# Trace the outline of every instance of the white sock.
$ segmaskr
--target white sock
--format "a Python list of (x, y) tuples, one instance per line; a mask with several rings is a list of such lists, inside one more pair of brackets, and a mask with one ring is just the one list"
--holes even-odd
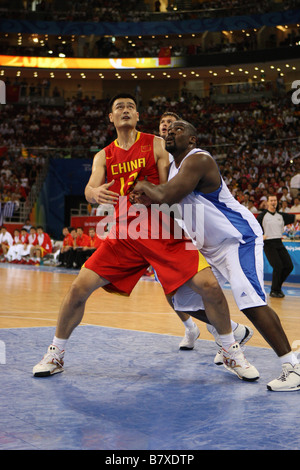
[(298, 363), (299, 363), (299, 361), (296, 355), (292, 352), (291, 352), (279, 357), (279, 358), (281, 365), (284, 363), (289, 363), (293, 366)]
[(232, 331), (231, 333), (223, 335), (219, 335), (222, 345), (222, 346), (227, 352), (231, 345), (235, 343), (235, 339)]
[[(209, 328), (208, 329), (215, 338), (219, 336), (218, 332), (217, 331), (214, 326), (209, 324)], [(238, 324), (239, 323), (237, 323), (232, 320), (231, 319), (231, 323), (232, 331), (233, 331), (237, 328)]]
[(52, 343), (55, 346), (61, 351), (65, 350), (65, 347), (68, 340), (66, 339), (61, 339), (54, 336)]
[(189, 330), (193, 328), (195, 324), (192, 318), (190, 316), (189, 319), (183, 322), (183, 323), (185, 327), (185, 328)]

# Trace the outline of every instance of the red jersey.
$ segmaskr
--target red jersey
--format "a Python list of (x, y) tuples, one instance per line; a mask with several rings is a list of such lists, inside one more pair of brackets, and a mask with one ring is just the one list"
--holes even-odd
[(52, 251), (52, 243), (50, 238), (48, 234), (44, 232), (41, 234), (37, 234), (37, 236), (33, 243), (33, 245), (37, 245), (42, 247), (45, 251), (47, 253), (51, 253)]
[(107, 182), (115, 180), (114, 186), (109, 187), (110, 191), (116, 192), (123, 196), (127, 196), (136, 179), (143, 180), (147, 176), (148, 181), (154, 184), (159, 184), (159, 177), (153, 150), (153, 145), (154, 135), (138, 132), (137, 131), (136, 141), (127, 151), (118, 146), (117, 139), (105, 148), (107, 175)]
[[(120, 148), (116, 140), (105, 148), (107, 175), (107, 182), (115, 181), (110, 190), (118, 193), (123, 196), (115, 206), (116, 224), (111, 231), (108, 237), (127, 238), (129, 225), (134, 219), (138, 219), (138, 228), (139, 236), (143, 238), (151, 236), (151, 225), (153, 227), (153, 223), (151, 220), (150, 208), (144, 208), (143, 212), (137, 214), (138, 210), (135, 206), (131, 206), (129, 199), (129, 193), (134, 184), (137, 179), (142, 180), (146, 177), (149, 182), (155, 184), (159, 184), (159, 176), (154, 154), (154, 135), (145, 133), (137, 132), (136, 140), (132, 146), (127, 150)], [(132, 237), (136, 236), (133, 233)]]
[(70, 235), (72, 234), (69, 234), (65, 236), (63, 240), (63, 246), (72, 246), (72, 248), (74, 244), (74, 240), (72, 236)]
[(95, 237), (90, 237), (90, 245), (88, 245), (92, 248), (96, 248), (97, 249), (101, 243), (102, 240), (98, 237), (98, 235), (93, 236)]
[(90, 246), (90, 243), (89, 236), (83, 233), (82, 236), (77, 236), (76, 239), (76, 246), (79, 247), (86, 247)]

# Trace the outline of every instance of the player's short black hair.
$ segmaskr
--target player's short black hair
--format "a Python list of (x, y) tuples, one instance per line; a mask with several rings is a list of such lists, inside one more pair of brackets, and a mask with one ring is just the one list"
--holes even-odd
[(188, 129), (190, 134), (190, 135), (198, 137), (197, 136), (197, 131), (193, 124), (192, 124), (187, 121), (184, 121), (183, 119), (183, 121)]
[(133, 100), (136, 106), (137, 106), (137, 102), (135, 97), (129, 93), (119, 93), (111, 98), (109, 102), (109, 112), (112, 112), (113, 103), (118, 99), (123, 98), (128, 98)]

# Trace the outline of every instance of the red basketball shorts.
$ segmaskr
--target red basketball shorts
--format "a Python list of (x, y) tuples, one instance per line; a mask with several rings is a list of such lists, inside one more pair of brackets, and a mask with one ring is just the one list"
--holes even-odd
[(158, 278), (164, 290), (165, 294), (170, 294), (174, 292), (182, 285), (194, 276), (198, 272), (205, 268), (209, 267), (209, 265), (199, 251), (193, 248), (191, 241), (186, 239), (176, 239), (172, 238), (168, 239), (117, 239), (108, 237), (104, 240), (96, 251), (85, 263), (84, 267), (90, 269), (110, 283), (103, 288), (111, 292), (119, 293), (129, 295), (140, 278), (146, 271), (150, 264), (155, 270)]

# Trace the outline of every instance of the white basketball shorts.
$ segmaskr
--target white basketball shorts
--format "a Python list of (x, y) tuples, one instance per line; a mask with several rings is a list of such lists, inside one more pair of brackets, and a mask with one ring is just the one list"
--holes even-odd
[[(209, 264), (221, 287), (228, 281), (236, 303), (240, 310), (266, 305), (266, 295), (263, 280), (263, 242), (262, 238), (258, 238), (244, 244), (235, 241), (225, 242), (219, 247), (213, 250), (200, 250)], [(174, 309), (178, 311), (196, 311), (204, 308), (201, 296), (195, 292), (185, 284), (178, 289), (173, 298)]]

